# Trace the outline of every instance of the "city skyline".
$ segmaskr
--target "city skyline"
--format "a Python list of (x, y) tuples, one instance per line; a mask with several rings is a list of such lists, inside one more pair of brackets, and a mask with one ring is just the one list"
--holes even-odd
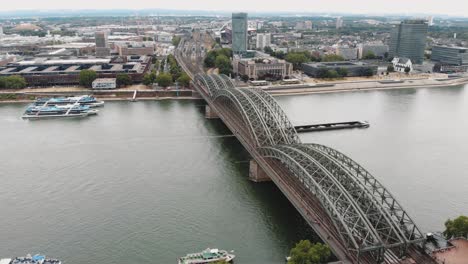
[(468, 15), (464, 11), (468, 9), (468, 2), (462, 2), (454, 0), (446, 0), (442, 6), (438, 1), (429, 0), (422, 4), (419, 2), (410, 2), (402, 0), (397, 0), (389, 2), (380, 2), (365, 0), (351, 2), (347, 1), (334, 0), (328, 1), (326, 5), (317, 0), (295, 0), (288, 2), (287, 6), (281, 6), (271, 5), (263, 1), (256, 1), (240, 0), (235, 2), (227, 1), (221, 1), (203, 0), (195, 2), (188, 0), (175, 0), (170, 6), (166, 3), (147, 0), (123, 1), (117, 1), (119, 2), (83, 0), (79, 2), (66, 2), (58, 0), (45, 0), (40, 2), (32, 0), (26, 0), (19, 2), (13, 2), (6, 6), (1, 6), (0, 11), (5, 12), (10, 12), (32, 10), (39, 10), (43, 12), (57, 10), (113, 10), (126, 9), (130, 10), (159, 9), (179, 11), (201, 11), (224, 12), (235, 12), (266, 13), (270, 12), (283, 13), (337, 13), (360, 14), (397, 14), (401, 15), (424, 14), (433, 14), (453, 16), (461, 16), (465, 17)]

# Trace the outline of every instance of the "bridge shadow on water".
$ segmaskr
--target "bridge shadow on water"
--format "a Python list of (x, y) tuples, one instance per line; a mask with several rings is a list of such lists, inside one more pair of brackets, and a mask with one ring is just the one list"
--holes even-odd
[[(273, 182), (256, 183), (249, 180), (249, 163), (252, 158), (248, 152), (237, 139), (233, 136), (231, 137), (219, 137), (214, 139), (221, 147), (224, 151), (220, 153), (220, 159), (234, 170), (235, 174), (238, 178), (233, 180), (241, 183), (252, 201), (260, 205), (262, 212), (259, 212), (266, 224), (272, 228), (272, 232), (275, 236), (273, 239), (280, 241), (286, 246), (286, 253), (300, 240), (307, 239), (313, 242), (322, 242), (318, 236), (289, 201), (282, 193)], [(232, 135), (232, 133), (226, 125), (219, 119), (207, 119), (204, 125), (211, 135)], [(196, 104), (201, 115), (205, 115), (205, 109), (202, 105)]]

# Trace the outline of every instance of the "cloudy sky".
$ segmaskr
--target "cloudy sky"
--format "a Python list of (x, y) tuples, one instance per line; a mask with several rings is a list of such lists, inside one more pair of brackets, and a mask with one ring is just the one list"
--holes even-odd
[(154, 8), (188, 10), (248, 11), (252, 12), (257, 11), (265, 12), (272, 11), (282, 11), (323, 12), (366, 13), (370, 14), (393, 13), (398, 14), (431, 13), (447, 15), (453, 15), (468, 16), (468, 0), (354, 0), (240, 0), (154, 0), (18, 0), (16, 1), (8, 1), (8, 4), (0, 4), (0, 10), (4, 11), (17, 10), (27, 10), (36, 9), (40, 10), (61, 9), (139, 9)]

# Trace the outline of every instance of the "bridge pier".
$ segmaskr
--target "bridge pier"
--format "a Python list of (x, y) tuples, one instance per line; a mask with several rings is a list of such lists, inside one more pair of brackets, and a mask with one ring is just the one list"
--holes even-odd
[(215, 111), (208, 105), (206, 105), (205, 108), (205, 118), (210, 119), (215, 119), (219, 118), (219, 117)]
[(262, 182), (271, 181), (271, 179), (266, 173), (258, 164), (255, 160), (250, 160), (249, 177), (250, 180), (254, 182)]

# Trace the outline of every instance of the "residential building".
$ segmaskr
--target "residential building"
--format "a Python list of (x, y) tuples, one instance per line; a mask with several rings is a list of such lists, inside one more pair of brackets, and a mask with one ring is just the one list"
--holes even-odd
[(400, 72), (405, 72), (405, 69), (408, 68), (410, 69), (410, 73), (413, 69), (413, 66), (412, 61), (408, 58), (394, 58), (392, 61), (395, 71)]
[(301, 22), (297, 22), (295, 28), (297, 30), (312, 30), (312, 21), (299, 21)]
[(338, 47), (336, 52), (338, 53), (336, 54), (341, 56), (346, 60), (356, 60), (358, 57), (358, 48), (342, 47)]
[(271, 79), (275, 79), (279, 80), (292, 75), (293, 65), (290, 63), (283, 60), (273, 59), (240, 59), (239, 56), (236, 56), (233, 61), (233, 66), (234, 72), (241, 76), (246, 75), (249, 79), (258, 80)]
[(142, 56), (145, 55), (154, 55), (155, 49), (154, 43), (152, 42), (120, 42), (114, 44), (115, 48), (119, 54), (119, 56), (123, 56), (138, 55)]
[(409, 58), (413, 63), (418, 64), (422, 64), (424, 58), (424, 54), (428, 29), (428, 25), (426, 20), (405, 20), (400, 24), (392, 29), (390, 43), (390, 49), (389, 53), (391, 57), (402, 57)]
[(343, 18), (341, 17), (337, 17), (336, 20), (336, 29), (339, 29), (343, 27)]
[(248, 22), (247, 17), (248, 17), (247, 13), (233, 13), (232, 16), (232, 49), (234, 54), (242, 54), (246, 53), (248, 45)]
[(258, 33), (257, 35), (256, 44), (256, 48), (259, 49), (263, 50), (265, 47), (270, 46), (271, 46), (271, 34), (269, 33)]
[(108, 56), (110, 55), (110, 51), (108, 39), (108, 33), (104, 31), (100, 31), (102, 32), (95, 32), (95, 36), (96, 52), (96, 56)]
[(346, 69), (348, 78), (349, 77), (362, 76), (364, 71), (371, 70), (374, 75), (377, 74), (378, 67), (375, 65), (371, 65), (366, 63), (360, 62), (321, 62), (317, 63), (302, 63), (302, 69), (304, 73), (312, 77), (318, 77), (319, 72), (323, 70), (329, 70)]
[(367, 54), (371, 53), (375, 55), (377, 57), (381, 58), (385, 57), (385, 54), (389, 55), (388, 54), (389, 50), (389, 46), (382, 43), (365, 43), (367, 44), (362, 44), (358, 46), (359, 52), (358, 51), (359, 57), (359, 59), (361, 59)]
[(464, 65), (468, 65), (468, 48), (462, 47), (435, 46), (434, 47), (433, 45), (432, 50), (431, 60), (434, 61), (438, 62), (442, 64), (455, 65), (460, 66)]

